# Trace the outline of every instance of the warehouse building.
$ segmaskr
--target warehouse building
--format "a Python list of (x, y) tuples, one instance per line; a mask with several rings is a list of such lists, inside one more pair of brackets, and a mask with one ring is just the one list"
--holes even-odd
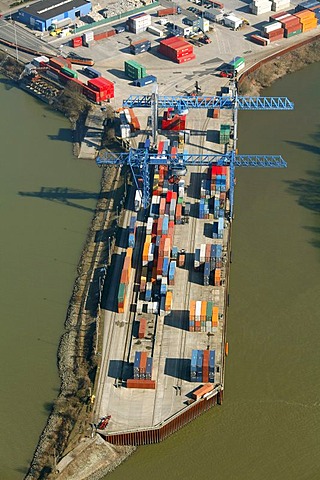
[(56, 27), (63, 26), (73, 22), (77, 18), (87, 15), (91, 10), (91, 2), (84, 0), (42, 0), (27, 6), (19, 10), (17, 20), (29, 26), (33, 29), (41, 31), (46, 31), (53, 25)]

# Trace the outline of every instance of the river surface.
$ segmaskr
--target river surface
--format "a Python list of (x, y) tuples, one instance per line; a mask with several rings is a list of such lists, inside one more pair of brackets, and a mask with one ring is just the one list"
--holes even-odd
[[(72, 155), (72, 138), (69, 122), (62, 116), (52, 111), (29, 95), (15, 88), (8, 88), (4, 79), (0, 78), (0, 100), (1, 104), (0, 125), (1, 165), (0, 185), (1, 247), (0, 261), (1, 321), (0, 350), (1, 363), (0, 454), (0, 480), (19, 480), (23, 478), (50, 410), (59, 390), (59, 381), (56, 364), (57, 350), (76, 273), (76, 269), (93, 213), (100, 184), (100, 171), (93, 162), (75, 159)], [(45, 197), (40, 197), (41, 187), (55, 188), (68, 188), (67, 192), (47, 190)]]
[[(216, 478), (227, 480), (318, 480), (320, 476), (320, 392), (319, 388), (320, 364), (318, 341), (320, 333), (320, 170), (319, 89), (320, 63), (276, 82), (264, 95), (287, 96), (295, 102), (295, 112), (241, 112), (239, 120), (239, 153), (261, 153), (280, 154), (288, 161), (288, 168), (281, 170), (238, 169), (237, 176), (230, 296), (231, 303), (228, 321), (229, 356), (227, 360), (225, 399), (222, 407), (216, 407), (161, 444), (139, 448), (135, 454), (107, 478), (111, 480), (172, 479)], [(8, 90), (0, 83), (1, 106), (6, 115), (0, 117), (1, 159), (1, 217), (2, 235), (1, 268), (2, 316), (1, 355), (2, 371), (1, 394), (0, 480), (22, 480), (59, 386), (56, 365), (56, 354), (78, 261), (98, 192), (100, 173), (92, 163), (73, 159), (71, 151), (69, 124), (63, 117), (51, 112), (26, 94), (15, 89)], [(73, 190), (67, 194), (69, 204), (62, 202), (66, 195), (49, 192), (49, 198), (38, 197), (41, 187), (66, 187)]]
[(288, 163), (288, 169), (239, 169), (236, 174), (235, 217), (233, 232), (233, 262), (231, 268), (230, 308), (228, 322), (229, 356), (227, 362), (224, 407), (216, 407), (161, 444), (139, 448), (134, 455), (107, 478), (111, 480), (170, 479), (192, 480), (198, 478), (229, 480), (318, 480), (320, 476), (320, 390), (319, 386), (320, 370), (320, 215), (320, 91), (319, 86), (320, 64), (315, 64), (302, 71), (286, 77), (264, 92), (264, 96), (287, 96), (295, 102), (295, 110), (291, 112), (242, 112), (239, 116), (239, 153), (281, 154)]

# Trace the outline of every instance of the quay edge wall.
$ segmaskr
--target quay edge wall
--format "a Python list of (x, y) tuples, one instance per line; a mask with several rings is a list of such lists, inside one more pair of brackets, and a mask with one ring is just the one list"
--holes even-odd
[(320, 34), (309, 38), (285, 48), (275, 53), (268, 56), (257, 62), (242, 73), (238, 80), (239, 87), (245, 80), (248, 76), (256, 71), (262, 66), (268, 63), (277, 58), (294, 51), (304, 46), (309, 44), (320, 40)]
[(164, 440), (172, 434), (214, 406), (222, 404), (223, 396), (223, 391), (220, 391), (219, 393), (208, 400), (201, 400), (192, 405), (184, 412), (178, 415), (173, 419), (169, 421), (164, 425), (157, 428), (131, 432), (121, 433), (106, 435), (100, 434), (106, 441), (115, 445), (132, 445), (137, 446), (158, 443)]

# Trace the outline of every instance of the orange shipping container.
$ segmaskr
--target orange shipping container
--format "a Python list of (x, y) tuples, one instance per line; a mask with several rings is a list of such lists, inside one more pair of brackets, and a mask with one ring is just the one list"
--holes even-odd
[(212, 326), (217, 327), (218, 325), (218, 316), (219, 308), (217, 306), (213, 306), (212, 313)]
[(166, 295), (165, 304), (165, 311), (171, 311), (172, 305), (172, 292), (170, 291), (168, 291)]
[(145, 242), (143, 249), (143, 259), (144, 261), (148, 261), (148, 255), (150, 243)]
[(220, 109), (213, 109), (213, 118), (217, 119), (218, 117), (219, 119), (220, 113)]
[(221, 282), (221, 270), (222, 269), (218, 268), (216, 270), (215, 268), (214, 281), (214, 285), (216, 286), (220, 286)]
[(209, 358), (210, 354), (209, 350), (204, 350), (203, 353), (203, 368), (209, 366)]
[(144, 373), (146, 369), (148, 353), (146, 351), (142, 351), (141, 354), (139, 368), (140, 373)]
[(176, 206), (176, 213), (175, 211), (176, 218), (181, 218), (182, 212), (182, 204), (179, 204), (179, 202)]
[(148, 321), (144, 318), (141, 318), (139, 324), (138, 338), (140, 339), (145, 337), (147, 322)]
[(195, 300), (191, 300), (190, 302), (189, 313), (189, 319), (194, 321), (195, 317), (196, 301)]
[(132, 379), (128, 379), (127, 382), (127, 388), (147, 389), (155, 389), (156, 385), (156, 384), (155, 380), (146, 380)]
[(203, 397), (203, 395), (212, 391), (214, 387), (214, 385), (210, 383), (206, 383), (206, 384), (200, 387), (192, 393), (193, 397), (197, 400)]
[(207, 301), (202, 301), (201, 304), (201, 313), (200, 320), (203, 321), (201, 322), (206, 321), (206, 315), (207, 305)]

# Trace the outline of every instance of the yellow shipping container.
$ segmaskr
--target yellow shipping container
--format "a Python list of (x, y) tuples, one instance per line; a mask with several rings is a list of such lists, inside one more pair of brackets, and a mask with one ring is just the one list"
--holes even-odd
[(218, 317), (219, 307), (215, 306), (213, 306), (212, 313), (212, 326), (217, 327), (218, 325)]
[(165, 306), (165, 311), (171, 311), (172, 305), (172, 291), (168, 291), (166, 295)]

